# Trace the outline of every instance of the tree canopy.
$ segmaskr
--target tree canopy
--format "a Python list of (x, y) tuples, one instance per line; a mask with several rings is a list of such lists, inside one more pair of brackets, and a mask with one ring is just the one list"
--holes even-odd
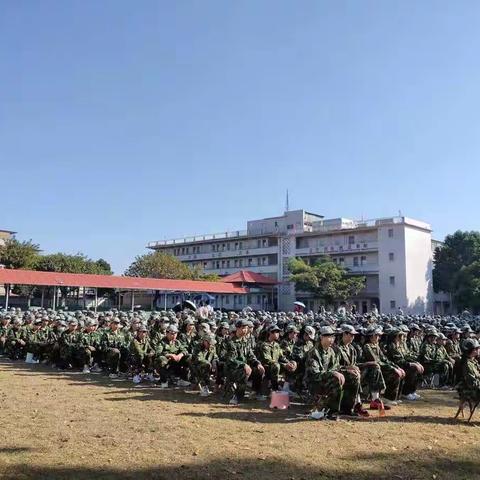
[(214, 281), (219, 280), (220, 276), (212, 274), (204, 274), (202, 270), (198, 267), (191, 268), (172, 255), (161, 252), (154, 252), (137, 256), (125, 272), (126, 276), (174, 279), (205, 280)]
[(112, 271), (109, 263), (102, 259), (95, 261), (80, 253), (72, 255), (61, 253), (56, 253), (47, 255), (41, 256), (37, 264), (37, 270), (44, 271), (68, 273), (112, 275)]
[(0, 245), (0, 262), (6, 269), (35, 269), (40, 258), (40, 249), (39, 245), (33, 243), (32, 240), (24, 241), (20, 241), (13, 237), (14, 238), (7, 239), (3, 245)]
[(455, 292), (457, 281), (457, 276), (462, 268), (468, 266), (477, 261), (480, 261), (480, 232), (471, 231), (469, 232), (456, 231), (455, 233), (446, 237), (443, 246), (435, 250), (434, 259), (435, 262), (433, 272), (433, 287), (436, 292), (443, 291), (453, 293)]
[(344, 301), (356, 295), (364, 288), (365, 282), (365, 277), (353, 276), (348, 276), (348, 271), (335, 263), (327, 256), (323, 256), (315, 264), (309, 265), (303, 260), (299, 258), (295, 258), (291, 259), (288, 266), (291, 273), (290, 280), (295, 283), (296, 289), (301, 291), (314, 293), (315, 297), (323, 301), (327, 304), (331, 304), (335, 301)]

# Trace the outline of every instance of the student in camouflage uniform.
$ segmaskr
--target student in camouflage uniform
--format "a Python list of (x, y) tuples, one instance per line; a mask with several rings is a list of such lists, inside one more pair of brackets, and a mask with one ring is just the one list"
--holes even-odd
[(48, 354), (48, 337), (49, 333), (48, 328), (44, 326), (42, 319), (39, 318), (34, 321), (33, 327), (27, 335), (26, 337), (27, 345), (26, 350), (32, 353), (35, 359), (40, 361), (44, 361)]
[(60, 361), (58, 366), (63, 369), (70, 369), (80, 364), (80, 349), (78, 340), (79, 336), (79, 332), (77, 330), (78, 324), (75, 319), (71, 319), (68, 323), (68, 328), (61, 335), (59, 339), (59, 353)]
[(466, 339), (463, 344), (463, 353), (461, 363), (461, 376), (457, 388), (461, 399), (473, 402), (474, 404), (480, 400), (480, 366), (479, 362), (480, 348), (480, 344), (477, 339)]
[(420, 327), (414, 323), (409, 324), (409, 332), (407, 338), (407, 346), (409, 350), (410, 354), (415, 361), (418, 361), (420, 355), (420, 351), (422, 343), (422, 332)]
[(148, 336), (148, 328), (142, 324), (137, 328), (135, 337), (130, 344), (129, 366), (132, 374), (149, 373), (153, 372), (153, 360), (155, 353), (150, 343)]
[(236, 328), (235, 333), (226, 346), (225, 362), (226, 384), (226, 395), (231, 396), (230, 401), (230, 405), (237, 405), (243, 400), (247, 385), (247, 381), (252, 373), (252, 369), (258, 369), (260, 375), (264, 375), (265, 371), (262, 365), (256, 357), (250, 342), (247, 338), (248, 330), (248, 321), (245, 319), (241, 319), (236, 322)]
[(217, 342), (213, 334), (206, 334), (196, 344), (192, 354), (191, 367), (193, 381), (200, 387), (200, 396), (207, 396), (211, 393), (209, 389), (210, 381), (210, 376), (216, 372), (218, 362), (218, 358), (215, 346)]
[[(191, 385), (186, 379), (188, 374), (187, 368), (188, 366), (184, 359), (189, 355), (183, 343), (179, 341), (177, 337), (178, 333), (178, 327), (172, 323), (167, 327), (166, 335), (156, 348), (154, 362), (155, 370), (159, 373), (161, 382), (160, 387), (165, 388), (169, 387), (169, 382), (176, 382), (177, 385), (183, 387)], [(179, 376), (179, 380), (175, 379)]]
[(352, 325), (344, 324), (341, 327), (342, 336), (337, 345), (333, 347), (337, 355), (340, 368), (340, 372), (344, 375), (345, 381), (344, 390), (349, 391), (344, 400), (343, 405), (343, 413), (355, 416), (368, 417), (369, 413), (363, 408), (360, 395), (361, 387), (360, 381), (361, 375), (360, 369), (358, 366), (358, 351), (353, 343), (355, 336), (359, 334)]
[(406, 332), (395, 328), (391, 333), (391, 340), (387, 346), (386, 355), (389, 360), (394, 364), (398, 366), (405, 371), (405, 377), (403, 383), (402, 393), (409, 400), (416, 400), (421, 397), (416, 393), (419, 377), (424, 374), (424, 369), (422, 365), (415, 361), (415, 356), (411, 355), (406, 345)]
[(370, 405), (370, 409), (388, 409), (389, 405), (384, 405), (380, 398), (380, 394), (383, 390), (385, 398), (391, 402), (395, 402), (399, 394), (400, 381), (405, 377), (405, 372), (387, 358), (381, 349), (379, 343), (380, 337), (383, 333), (380, 328), (373, 326), (366, 330), (366, 341), (363, 348), (362, 381), (370, 391), (372, 398)]
[(114, 378), (118, 377), (120, 370), (120, 363), (122, 354), (125, 350), (127, 343), (124, 335), (119, 328), (120, 324), (120, 320), (118, 317), (114, 317), (109, 325), (109, 327), (104, 331), (101, 342), (101, 347), (105, 356), (105, 360), (110, 377)]
[(195, 320), (189, 317), (184, 320), (183, 324), (184, 332), (180, 333), (178, 337), (180, 342), (184, 345), (188, 353), (192, 354), (196, 342), (197, 342), (198, 338), (195, 326)]
[(267, 339), (257, 345), (256, 356), (263, 366), (265, 371), (263, 376), (257, 369), (252, 376), (252, 389), (256, 392), (258, 400), (265, 400), (270, 389), (275, 391), (279, 389), (280, 373), (283, 371), (294, 372), (296, 369), (296, 363), (290, 360), (284, 355), (279, 343), (280, 328), (275, 324), (269, 327), (267, 333)]
[(226, 353), (226, 346), (230, 338), (230, 330), (228, 322), (221, 322), (218, 329), (216, 333), (216, 352), (218, 357), (216, 373), (216, 387), (220, 389), (220, 386), (224, 384), (224, 378), (225, 376), (224, 369)]
[(293, 389), (298, 393), (301, 393), (304, 389), (305, 383), (306, 361), (308, 354), (315, 346), (314, 344), (316, 333), (315, 329), (311, 326), (305, 326), (302, 339), (293, 347), (291, 359), (296, 362), (297, 368), (295, 374), (295, 380)]
[(437, 341), (439, 334), (435, 329), (431, 329), (426, 332), (424, 341), (421, 348), (419, 361), (424, 367), (425, 371), (425, 375), (438, 375), (438, 382), (434, 382), (439, 386), (443, 386), (447, 383), (453, 370), (453, 365), (446, 359), (437, 345)]
[(16, 360), (25, 358), (26, 354), (26, 331), (22, 325), (22, 320), (16, 317), (13, 318), (12, 327), (8, 330), (8, 334), (5, 346), (5, 352), (11, 360)]
[(10, 315), (6, 315), (1, 318), (0, 325), (0, 355), (3, 355), (5, 352), (5, 347), (9, 331), (11, 327), (10, 326), (10, 319), (11, 319)]
[(80, 359), (83, 366), (83, 373), (89, 373), (93, 366), (95, 371), (98, 371), (101, 363), (101, 353), (102, 333), (98, 329), (98, 322), (94, 319), (87, 319), (85, 323), (85, 327), (78, 337)]
[[(306, 382), (310, 393), (316, 397), (316, 407), (326, 409), (329, 415), (333, 415), (341, 411), (344, 393), (343, 388), (345, 384), (345, 377), (340, 371), (340, 367), (337, 356), (332, 347), (335, 340), (335, 331), (329, 326), (320, 327), (318, 345), (308, 352), (306, 363)], [(345, 404), (354, 404), (355, 399), (347, 398)], [(352, 393), (348, 391), (347, 396)]]

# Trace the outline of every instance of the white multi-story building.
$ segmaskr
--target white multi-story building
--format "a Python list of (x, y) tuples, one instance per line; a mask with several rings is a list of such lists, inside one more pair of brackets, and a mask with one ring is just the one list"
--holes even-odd
[[(150, 242), (148, 248), (171, 254), (191, 266), (198, 265), (207, 273), (216, 273), (222, 276), (241, 270), (249, 270), (274, 278), (279, 282), (273, 303), (281, 310), (291, 310), (294, 300), (303, 300), (310, 309), (317, 309), (320, 303), (309, 294), (295, 291), (294, 285), (289, 280), (288, 261), (293, 257), (299, 257), (311, 263), (323, 255), (330, 255), (334, 262), (345, 267), (353, 275), (361, 275), (366, 277), (365, 289), (353, 301), (359, 313), (367, 313), (375, 303), (382, 313), (394, 313), (400, 308), (406, 313), (424, 314), (433, 310), (432, 271), (433, 255), (431, 229), (429, 224), (402, 216), (364, 221), (357, 221), (344, 218), (326, 219), (322, 216), (301, 210), (286, 211), (282, 216), (248, 221), (246, 231), (240, 231), (190, 237), (180, 239)], [(265, 305), (265, 299), (261, 299), (261, 305)]]

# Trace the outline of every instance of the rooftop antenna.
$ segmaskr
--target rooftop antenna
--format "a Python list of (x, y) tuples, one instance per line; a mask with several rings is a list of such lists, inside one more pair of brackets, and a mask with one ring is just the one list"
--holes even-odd
[(289, 210), (289, 193), (287, 188), (286, 193), (286, 201), (285, 212), (288, 212)]

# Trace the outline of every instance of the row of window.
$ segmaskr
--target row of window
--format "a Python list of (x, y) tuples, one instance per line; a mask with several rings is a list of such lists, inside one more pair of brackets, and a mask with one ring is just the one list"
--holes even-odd
[[(211, 245), (211, 252), (217, 252), (235, 250), (241, 250), (245, 247), (242, 241), (238, 241), (233, 243), (215, 243)], [(200, 246), (188, 246), (182, 247), (174, 248), (173, 253), (174, 256), (182, 255), (197, 254), (201, 253)], [(269, 246), (268, 239), (257, 239), (256, 248), (265, 248)], [(248, 246), (245, 248), (255, 248), (252, 246)]]

